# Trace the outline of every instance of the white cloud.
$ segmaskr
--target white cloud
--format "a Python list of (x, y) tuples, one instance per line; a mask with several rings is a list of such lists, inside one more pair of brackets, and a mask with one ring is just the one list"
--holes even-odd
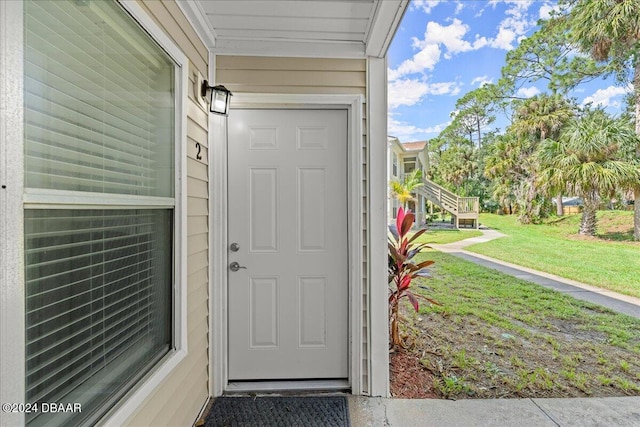
[(491, 46), (497, 48), (506, 50), (510, 50), (514, 48), (512, 44), (516, 37), (515, 32), (507, 28), (503, 28), (501, 27), (497, 35), (490, 43)]
[(416, 104), (422, 100), (426, 95), (449, 95), (454, 96), (460, 93), (461, 89), (460, 85), (456, 82), (448, 82), (430, 83), (415, 79), (399, 79), (389, 83), (388, 88), (388, 100), (389, 108), (393, 109), (399, 106), (411, 106)]
[(409, 106), (416, 104), (428, 93), (429, 85), (425, 82), (409, 79), (391, 81), (388, 86), (388, 100), (389, 108), (392, 109), (402, 105)]
[(437, 95), (447, 95), (454, 96), (460, 94), (461, 88), (459, 84), (455, 82), (444, 82), (442, 83), (433, 83), (429, 85), (429, 89), (428, 94)]
[(445, 46), (448, 53), (452, 54), (469, 51), (474, 48), (471, 43), (463, 39), (466, 34), (469, 30), (469, 26), (456, 18), (450, 25), (444, 26), (432, 21), (427, 24), (425, 35), (425, 39), (421, 41), (417, 41), (418, 47), (423, 47), (430, 44), (441, 44)]
[(493, 78), (490, 78), (486, 75), (482, 76), (479, 76), (475, 78), (471, 81), (471, 85), (475, 85), (476, 83), (480, 87), (484, 86), (484, 85), (493, 83)]
[[(516, 43), (520, 42), (528, 31), (536, 24), (536, 19), (529, 16), (528, 11), (535, 0), (492, 0), (487, 4), (495, 9), (499, 3), (504, 3), (507, 8), (505, 12), (506, 17), (498, 25), (496, 36), (490, 39), (476, 35), (474, 43), (464, 39), (470, 27), (455, 17), (450, 25), (442, 25), (436, 22), (428, 22), (424, 40), (414, 38), (413, 43), (414, 48), (423, 49), (430, 44), (444, 45), (446, 49), (444, 57), (449, 60), (454, 54), (478, 49), (488, 46), (498, 49), (510, 50), (514, 48)], [(416, 2), (415, 6), (430, 10), (437, 3), (424, 1)], [(546, 2), (540, 9), (539, 14), (548, 14), (553, 6)], [(466, 6), (461, 2), (456, 2), (456, 15)], [(484, 10), (483, 8), (475, 17), (481, 16)]]
[[(527, 12), (534, 0), (503, 0), (508, 7), (505, 12), (506, 18), (502, 20), (498, 27), (498, 32), (495, 38), (489, 41), (489, 45), (495, 48), (510, 50), (514, 48), (514, 42), (518, 42), (522, 40), (527, 31), (533, 27), (537, 22), (529, 17)], [(496, 5), (502, 0), (494, 0), (488, 3), (495, 9)]]
[(389, 115), (388, 122), (388, 134), (396, 137), (401, 141), (412, 141), (425, 139), (426, 134), (437, 134), (441, 132), (451, 123), (449, 122), (439, 124), (425, 128), (421, 128), (405, 122), (398, 120)]
[(556, 4), (549, 3), (545, 3), (540, 7), (539, 12), (539, 19), (543, 19), (548, 20), (551, 16), (551, 12), (554, 11), (559, 11), (560, 7)]
[(422, 9), (423, 13), (430, 14), (432, 9), (440, 3), (440, 0), (413, 0), (411, 3), (412, 8), (418, 9)]
[(592, 95), (584, 98), (582, 105), (585, 105), (591, 102), (594, 106), (609, 107), (620, 107), (621, 103), (620, 100), (612, 99), (624, 95), (632, 91), (633, 89), (631, 85), (626, 87), (614, 86), (610, 86), (604, 89), (599, 89)]
[(476, 39), (473, 44), (473, 50), (477, 50), (489, 45), (490, 41), (485, 37), (481, 37), (478, 35), (476, 35)]
[(423, 48), (410, 59), (404, 60), (396, 70), (389, 70), (388, 77), (390, 81), (392, 81), (406, 75), (424, 72), (426, 70), (433, 70), (434, 66), (439, 62), (441, 53), (440, 49), (437, 45), (428, 45)]
[(419, 51), (413, 57), (404, 61), (395, 69), (389, 70), (389, 80), (393, 81), (404, 76), (417, 73), (422, 73), (427, 70), (433, 70), (436, 64), (440, 61), (442, 53), (441, 45), (446, 49), (444, 57), (448, 59), (454, 54), (480, 49), (489, 43), (486, 38), (477, 36), (473, 43), (463, 39), (469, 30), (469, 26), (463, 23), (458, 19), (454, 19), (450, 25), (442, 25), (436, 22), (428, 22), (424, 34), (424, 39), (413, 37), (411, 46)]
[(532, 87), (525, 88), (521, 88), (516, 92), (516, 96), (518, 96), (526, 98), (530, 98), (536, 95), (541, 93), (541, 91), (537, 88), (532, 86)]
[(527, 10), (534, 0), (489, 0), (488, 5), (492, 6), (495, 10), (495, 8), (499, 3), (503, 3), (511, 5), (514, 7), (519, 8), (526, 10)]

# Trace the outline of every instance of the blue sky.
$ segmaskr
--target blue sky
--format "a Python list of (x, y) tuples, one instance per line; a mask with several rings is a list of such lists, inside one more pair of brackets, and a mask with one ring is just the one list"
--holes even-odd
[[(450, 115), (455, 109), (456, 100), (485, 82), (497, 82), (508, 51), (514, 49), (522, 39), (532, 34), (536, 29), (538, 19), (547, 17), (557, 2), (549, 0), (482, 0), (446, 1), (412, 0), (388, 52), (389, 98), (389, 114), (388, 133), (405, 142), (429, 139), (437, 136), (451, 120)], [(580, 86), (570, 94), (581, 103), (591, 102), (604, 107), (615, 115), (621, 111), (625, 89), (610, 79), (600, 79)], [(543, 85), (526, 84), (520, 90), (519, 96), (530, 97), (545, 90)], [(490, 128), (503, 127), (507, 120), (499, 118)]]

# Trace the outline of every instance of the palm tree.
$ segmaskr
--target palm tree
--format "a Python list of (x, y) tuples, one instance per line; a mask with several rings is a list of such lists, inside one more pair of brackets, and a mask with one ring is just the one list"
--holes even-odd
[(638, 138), (633, 129), (625, 120), (612, 118), (601, 110), (590, 111), (582, 118), (571, 122), (561, 137), (561, 142), (548, 139), (541, 144), (538, 157), (544, 168), (543, 176), (551, 177), (559, 170), (563, 173), (555, 178), (555, 185), (565, 184), (567, 191), (582, 197), (584, 206), (579, 233), (585, 235), (595, 235), (597, 222), (596, 215), (601, 196), (610, 196), (621, 187), (630, 187), (640, 181), (640, 168), (638, 162), (621, 159), (618, 151), (629, 144), (637, 144)]
[(396, 180), (392, 180), (389, 185), (390, 185), (392, 195), (401, 203), (405, 210), (408, 208), (408, 202), (416, 200), (413, 196), (414, 191), (424, 184), (422, 178), (422, 173), (420, 169), (415, 169), (415, 170), (405, 175), (403, 181)]
[(513, 125), (513, 129), (518, 135), (523, 136), (528, 135), (534, 137), (536, 140), (541, 141), (547, 138), (554, 138), (560, 131), (563, 125), (567, 123), (573, 116), (573, 110), (571, 106), (565, 98), (557, 94), (554, 95), (540, 94), (525, 100), (515, 112), (515, 121)]
[(521, 185), (524, 180), (526, 173), (522, 163), (524, 145), (523, 140), (519, 139), (512, 134), (505, 134), (497, 137), (495, 142), (488, 146), (488, 153), (485, 159), (484, 172), (484, 176), (493, 181), (493, 192), (492, 196), (506, 209), (511, 213), (513, 212), (512, 206), (514, 202), (518, 205), (523, 198)]
[[(533, 138), (534, 142), (531, 149), (535, 150), (538, 144), (548, 138), (557, 139), (562, 128), (574, 115), (572, 107), (566, 99), (558, 94), (551, 95), (545, 94), (535, 96), (524, 101), (516, 111), (514, 124), (512, 125), (512, 129), (519, 137), (528, 137)], [(535, 163), (533, 163), (530, 172), (529, 189), (530, 193), (527, 200), (532, 201), (537, 193)], [(557, 193), (557, 215), (563, 216), (562, 196), (562, 192)]]
[[(635, 133), (640, 135), (640, 57), (638, 53), (640, 46), (640, 0), (584, 0), (576, 2), (575, 0), (563, 0), (571, 6), (569, 16), (573, 39), (577, 42), (583, 51), (590, 52), (593, 58), (599, 61), (608, 61), (622, 83), (628, 83), (629, 72), (633, 74), (632, 83), (634, 91), (635, 113)], [(635, 200), (634, 217), (634, 239), (640, 242), (640, 182), (636, 182), (633, 187)], [(635, 148), (636, 158), (640, 159), (640, 142)]]

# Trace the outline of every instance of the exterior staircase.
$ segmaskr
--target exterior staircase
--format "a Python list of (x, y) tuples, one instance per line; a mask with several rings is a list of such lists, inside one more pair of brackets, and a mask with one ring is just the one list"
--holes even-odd
[(460, 197), (454, 193), (440, 186), (434, 182), (427, 179), (423, 178), (423, 185), (413, 190), (422, 195), (429, 200), (453, 215), (454, 219), (454, 224), (456, 228), (465, 227), (469, 227), (478, 228), (479, 214), (479, 197)]

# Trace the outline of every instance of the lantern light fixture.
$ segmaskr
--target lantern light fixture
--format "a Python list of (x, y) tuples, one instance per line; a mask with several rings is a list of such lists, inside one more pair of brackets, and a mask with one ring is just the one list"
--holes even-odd
[(207, 80), (204, 80), (201, 87), (201, 96), (205, 98), (209, 103), (209, 108), (210, 112), (221, 115), (228, 116), (230, 103), (230, 99), (233, 94), (227, 88), (222, 85), (213, 86), (209, 86)]

